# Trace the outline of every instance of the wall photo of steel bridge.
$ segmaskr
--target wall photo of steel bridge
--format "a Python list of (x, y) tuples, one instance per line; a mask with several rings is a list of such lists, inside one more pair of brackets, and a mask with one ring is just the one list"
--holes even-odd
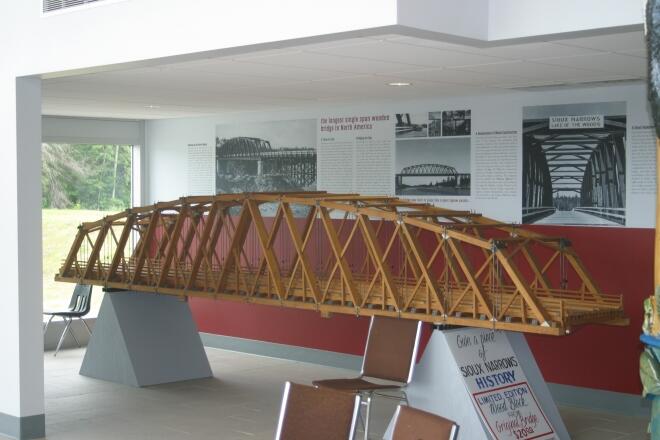
[(427, 115), (422, 113), (418, 114), (402, 113), (398, 113), (394, 115), (396, 120), (395, 127), (395, 136), (398, 138), (403, 138), (428, 137), (428, 125)]
[(316, 190), (317, 176), (316, 125), (314, 120), (281, 121), (243, 126), (239, 124), (216, 127), (216, 193), (295, 191)]
[(470, 165), (471, 145), (469, 136), (458, 138), (438, 138), (397, 141), (395, 157), (395, 194), (403, 196), (469, 196), (471, 192), (471, 170)]
[(626, 219), (626, 102), (621, 102), (597, 103), (527, 107), (523, 110), (523, 148), (522, 217), (523, 223), (580, 225), (625, 225)]

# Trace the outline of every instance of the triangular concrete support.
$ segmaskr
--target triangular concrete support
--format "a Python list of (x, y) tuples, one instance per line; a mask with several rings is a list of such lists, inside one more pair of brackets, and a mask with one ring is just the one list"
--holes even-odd
[[(482, 440), (494, 440), (481, 419), (461, 375), (459, 366), (449, 346), (448, 338), (455, 338), (455, 333), (449, 331), (434, 330), (423, 354), (422, 358), (415, 368), (413, 379), (407, 388), (407, 395), (411, 406), (443, 416), (456, 422), (459, 426), (459, 439)], [(559, 412), (523, 334), (512, 332), (500, 332), (506, 336), (504, 342), (509, 344), (527, 378), (529, 386), (536, 396), (538, 403), (552, 425), (558, 440), (566, 440), (570, 438)], [(393, 426), (391, 421), (384, 439), (391, 439)]]
[(459, 438), (475, 440), (486, 439), (491, 440), (473, 404), (458, 367), (451, 352), (444, 334), (440, 331), (434, 330), (422, 357), (414, 372), (413, 380), (408, 387), (407, 394), (411, 406), (440, 415), (459, 423)]
[(212, 373), (198, 332), (187, 303), (175, 297), (133, 292), (113, 292), (105, 295), (80, 371), (82, 375), (138, 387), (195, 379), (211, 377)]

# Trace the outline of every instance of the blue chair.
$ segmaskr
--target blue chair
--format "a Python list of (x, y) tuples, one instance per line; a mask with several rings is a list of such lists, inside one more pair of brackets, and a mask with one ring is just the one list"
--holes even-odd
[(66, 324), (59, 339), (54, 355), (56, 356), (62, 344), (67, 331), (69, 332), (78, 346), (81, 347), (81, 345), (70, 327), (74, 318), (81, 320), (91, 337), (91, 331), (84, 318), (89, 312), (91, 307), (91, 301), (92, 285), (88, 285), (76, 284), (68, 309), (66, 311), (48, 312), (44, 312), (45, 315), (50, 317), (45, 326), (43, 331), (45, 335), (50, 324), (54, 317), (61, 317)]

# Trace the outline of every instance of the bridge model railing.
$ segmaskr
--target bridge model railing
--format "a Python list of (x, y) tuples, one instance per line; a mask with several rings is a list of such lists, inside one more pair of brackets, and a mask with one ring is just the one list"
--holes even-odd
[(577, 207), (573, 210), (580, 212), (582, 212), (606, 219), (617, 223), (623, 225), (625, 224), (625, 218), (626, 208), (599, 207)]

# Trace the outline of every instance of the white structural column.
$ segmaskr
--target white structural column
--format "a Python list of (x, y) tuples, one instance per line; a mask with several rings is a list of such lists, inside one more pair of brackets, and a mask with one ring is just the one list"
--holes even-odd
[(0, 258), (0, 278), (2, 282), (0, 293), (0, 309), (2, 313), (0, 325), (0, 433), (19, 438), (38, 438), (44, 435), (44, 401), (42, 311), (41, 207), (41, 80), (37, 78), (17, 78), (0, 67), (0, 191), (0, 204), (3, 208), (0, 223), (3, 236)]

